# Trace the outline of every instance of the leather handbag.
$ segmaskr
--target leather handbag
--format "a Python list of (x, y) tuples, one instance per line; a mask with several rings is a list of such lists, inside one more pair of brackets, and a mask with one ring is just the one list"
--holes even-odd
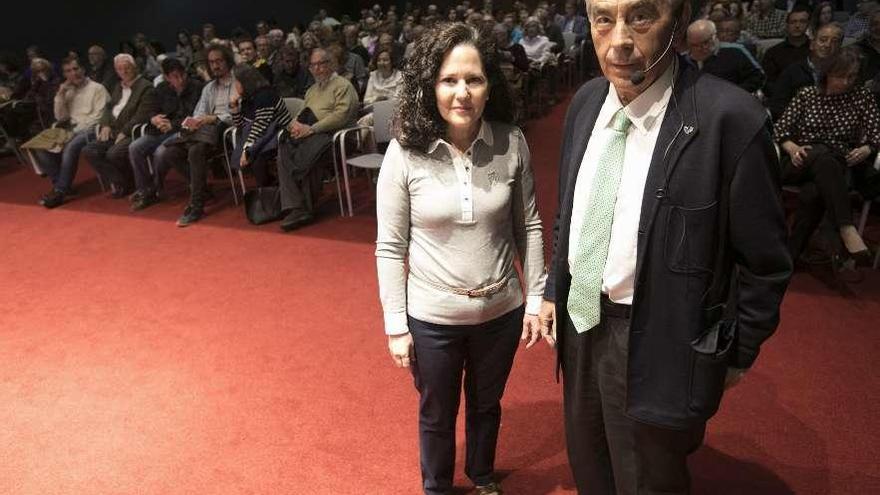
[(260, 187), (246, 192), (244, 199), (245, 212), (248, 219), (253, 225), (260, 225), (278, 220), (282, 217), (280, 191), (277, 187)]

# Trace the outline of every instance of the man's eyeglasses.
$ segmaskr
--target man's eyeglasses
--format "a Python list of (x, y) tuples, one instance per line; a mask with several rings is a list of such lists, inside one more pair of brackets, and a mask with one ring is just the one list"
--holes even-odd
[(310, 68), (314, 68), (321, 67), (327, 65), (331, 61), (327, 60), (320, 60), (322, 61), (308, 63)]

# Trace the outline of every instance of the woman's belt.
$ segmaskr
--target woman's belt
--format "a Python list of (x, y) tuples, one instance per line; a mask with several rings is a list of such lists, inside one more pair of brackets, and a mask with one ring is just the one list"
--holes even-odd
[(494, 283), (475, 289), (467, 289), (447, 286), (435, 283), (416, 276), (410, 271), (410, 275), (426, 285), (441, 291), (453, 294), (471, 297), (487, 297), (499, 293), (504, 289), (513, 275), (512, 269), (500, 280)]

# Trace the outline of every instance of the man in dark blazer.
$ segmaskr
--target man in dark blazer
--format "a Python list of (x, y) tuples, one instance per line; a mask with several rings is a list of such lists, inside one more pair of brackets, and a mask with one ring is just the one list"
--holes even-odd
[(587, 82), (574, 97), (566, 118), (561, 156), (558, 210), (554, 227), (553, 254), (541, 316), (542, 330), (548, 342), (558, 346), (558, 367), (563, 373), (564, 410), (568, 457), (579, 494), (689, 494), (690, 480), (685, 459), (701, 444), (707, 420), (717, 411), (724, 388), (736, 382), (756, 360), (761, 345), (778, 326), (780, 304), (792, 271), (781, 204), (778, 165), (765, 112), (755, 98), (730, 83), (697, 70), (671, 49), (682, 37), (693, 10), (681, 0), (650, 0), (646, 3), (623, 0), (595, 0), (588, 5), (594, 43), (604, 77)]
[(101, 178), (109, 183), (113, 197), (118, 199), (127, 196), (133, 189), (134, 181), (128, 153), (133, 128), (138, 125), (148, 123), (156, 108), (156, 99), (154, 86), (142, 76), (133, 57), (127, 54), (119, 54), (114, 59), (114, 67), (120, 80), (111, 93), (111, 101), (107, 104), (101, 122), (97, 140), (87, 145), (82, 152)]

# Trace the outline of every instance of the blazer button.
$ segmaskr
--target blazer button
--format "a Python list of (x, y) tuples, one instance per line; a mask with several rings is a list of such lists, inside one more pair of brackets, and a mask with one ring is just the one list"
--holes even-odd
[(666, 193), (665, 189), (661, 188), (658, 188), (655, 192), (655, 198), (659, 199), (663, 199), (666, 195)]

